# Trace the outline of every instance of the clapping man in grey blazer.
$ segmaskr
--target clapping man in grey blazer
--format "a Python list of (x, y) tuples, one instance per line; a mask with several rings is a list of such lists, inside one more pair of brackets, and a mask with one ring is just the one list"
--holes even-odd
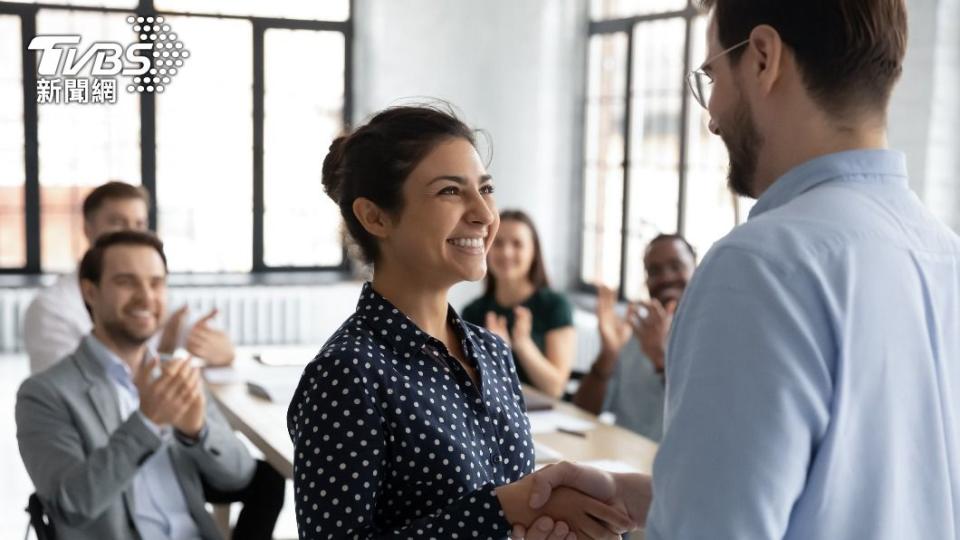
[[(160, 361), (146, 345), (165, 315), (167, 266), (162, 244), (151, 232), (121, 231), (100, 237), (82, 259), (79, 274), (84, 301), (95, 325), (74, 352), (49, 369), (25, 380), (18, 393), (16, 407), (17, 436), (22, 459), (59, 537), (79, 540), (142, 539), (221, 539), (221, 535), (205, 507), (204, 482), (214, 490), (237, 492), (250, 485), (258, 466), (205, 393), (198, 369), (187, 359)], [(279, 506), (258, 520), (270, 536)]]

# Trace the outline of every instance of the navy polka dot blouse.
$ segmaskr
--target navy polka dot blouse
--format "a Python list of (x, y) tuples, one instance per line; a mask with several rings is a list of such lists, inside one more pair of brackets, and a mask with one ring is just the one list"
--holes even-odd
[(371, 538), (504, 539), (511, 530), (492, 488), (515, 481), (534, 470), (534, 451), (522, 397), (510, 350), (500, 338), (460, 319), (451, 307), (447, 317), (459, 337), (467, 360), (478, 371), (479, 388), (441, 342), (423, 331), (366, 283), (355, 312), (329, 340), (305, 370), (288, 411), (288, 428), (294, 444), (294, 480), (297, 519), (300, 539)]

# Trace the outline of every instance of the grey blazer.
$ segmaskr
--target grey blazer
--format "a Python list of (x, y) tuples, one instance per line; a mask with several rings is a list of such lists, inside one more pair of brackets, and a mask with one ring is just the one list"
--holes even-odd
[[(140, 464), (161, 446), (161, 441), (136, 414), (121, 422), (116, 390), (85, 339), (74, 352), (47, 370), (32, 376), (22, 383), (17, 395), (16, 408), (17, 437), (22, 458), (37, 492), (56, 528), (58, 537), (74, 540), (123, 540), (140, 538), (133, 519), (134, 509), (132, 482)], [(208, 398), (206, 413), (208, 432), (202, 443), (190, 446), (175, 441), (167, 446), (190, 512), (204, 540), (220, 540), (221, 536), (213, 520), (206, 511), (201, 477), (214, 487), (226, 491), (239, 490), (246, 486), (254, 475), (255, 463), (243, 444), (238, 440), (212, 400)]]

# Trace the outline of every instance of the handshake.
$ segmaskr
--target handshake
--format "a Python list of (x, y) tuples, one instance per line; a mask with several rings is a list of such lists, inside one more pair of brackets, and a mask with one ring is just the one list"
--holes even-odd
[(652, 495), (651, 477), (643, 474), (616, 474), (567, 462), (548, 466), (516, 482), (497, 488), (496, 493), (508, 521), (513, 524), (512, 540), (554, 540), (617, 539), (622, 534), (644, 526)]

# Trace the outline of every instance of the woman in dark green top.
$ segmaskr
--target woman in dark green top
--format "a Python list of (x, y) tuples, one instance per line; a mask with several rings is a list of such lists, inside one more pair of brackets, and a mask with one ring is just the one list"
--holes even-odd
[(518, 210), (501, 211), (501, 225), (488, 256), (488, 268), (485, 294), (472, 302), (462, 311), (462, 317), (469, 322), (485, 327), (503, 338), (512, 348), (520, 381), (529, 384), (554, 397), (561, 396), (569, 378), (576, 347), (571, 305), (565, 297), (549, 288), (538, 236), (532, 220), (526, 213)]

